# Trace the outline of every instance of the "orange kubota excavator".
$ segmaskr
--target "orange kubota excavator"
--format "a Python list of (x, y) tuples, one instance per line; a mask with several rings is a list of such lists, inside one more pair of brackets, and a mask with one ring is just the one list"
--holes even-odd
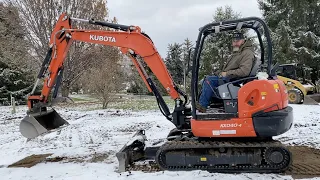
[[(282, 172), (290, 166), (292, 159), (290, 151), (283, 145), (272, 137), (285, 133), (291, 128), (293, 121), (292, 109), (288, 104), (288, 96), (283, 82), (277, 79), (276, 73), (277, 65), (272, 66), (272, 46), (269, 31), (264, 21), (256, 17), (251, 17), (234, 20), (210, 23), (200, 28), (192, 60), (192, 64), (187, 71), (192, 71), (191, 88), (191, 106), (186, 94), (175, 85), (167, 69), (149, 36), (142, 32), (139, 26), (129, 26), (99, 21), (74, 18), (70, 17), (66, 14), (62, 14), (59, 18), (51, 36), (48, 53), (44, 61), (33, 90), (28, 98), (28, 115), (20, 122), (20, 131), (23, 136), (29, 138), (34, 138), (38, 136), (63, 127), (68, 124), (52, 107), (51, 103), (57, 96), (57, 91), (60, 84), (64, 61), (70, 46), (74, 41), (78, 41), (120, 47), (122, 52), (130, 57), (149, 90), (153, 92), (163, 115), (176, 126), (168, 135), (164, 144), (157, 147), (145, 147), (146, 138), (143, 130), (138, 131), (132, 141), (128, 142), (116, 155), (119, 161), (119, 170), (124, 171), (134, 162), (148, 157), (153, 159), (162, 170), (206, 170), (212, 172)], [(215, 34), (226, 31), (237, 31), (246, 28), (253, 29), (257, 34), (261, 51), (261, 59), (256, 58), (249, 76), (221, 85), (213, 89), (218, 97), (214, 102), (220, 102), (220, 106), (214, 103), (206, 113), (200, 113), (194, 107), (199, 98), (198, 90), (199, 80), (198, 74), (202, 48), (206, 37), (211, 34)], [(175, 109), (171, 112), (151, 79), (146, 72), (139, 59), (145, 61), (167, 92), (175, 102)], [(72, 21), (78, 21), (115, 29), (117, 30), (97, 30), (77, 29), (72, 27)], [(35, 90), (41, 78), (45, 80), (40, 95), (35, 95)], [(267, 46), (267, 59), (265, 62), (265, 49), (261, 34), (265, 35)], [(256, 75), (259, 70), (266, 75), (263, 79)], [(53, 90), (52, 98), (48, 98)]]

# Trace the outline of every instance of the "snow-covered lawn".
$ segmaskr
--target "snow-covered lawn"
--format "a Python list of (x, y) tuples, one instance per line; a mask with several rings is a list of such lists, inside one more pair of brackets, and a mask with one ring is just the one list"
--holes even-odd
[[(165, 138), (168, 133), (174, 126), (162, 116), (159, 110), (134, 112), (133, 111), (101, 110), (83, 111), (87, 108), (86, 104), (75, 108), (60, 107), (55, 109), (71, 124), (60, 131), (51, 133), (41, 137), (28, 141), (19, 134), (19, 122), (25, 115), (26, 111), (26, 107), (18, 107), (16, 114), (12, 115), (10, 107), (0, 107), (0, 129), (1, 133), (0, 138), (0, 179), (21, 179), (25, 180), (30, 179), (106, 179), (135, 179), (140, 180), (181, 179), (185, 180), (194, 179), (281, 179), (292, 179), (292, 176), (284, 176), (276, 174), (242, 174), (234, 175), (230, 174), (210, 173), (203, 171), (179, 172), (166, 172), (147, 173), (135, 171), (133, 172), (120, 173), (116, 172), (118, 164), (115, 154), (129, 140), (136, 130), (141, 129), (145, 129), (148, 140), (147, 146), (160, 139)], [(293, 105), (294, 111), (294, 118), (295, 126), (288, 132), (276, 138), (287, 144), (304, 145), (320, 148), (320, 106), (315, 106)], [(74, 158), (74, 161), (64, 162), (65, 161), (40, 163), (30, 168), (7, 168), (7, 166), (27, 156), (34, 154), (44, 154), (47, 153), (53, 153), (52, 157), (61, 156), (63, 157)], [(98, 154), (102, 157), (94, 159)]]

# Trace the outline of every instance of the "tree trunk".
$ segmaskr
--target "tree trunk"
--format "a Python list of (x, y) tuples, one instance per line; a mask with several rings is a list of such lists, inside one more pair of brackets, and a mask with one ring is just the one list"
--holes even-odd
[(106, 109), (107, 109), (108, 104), (108, 100), (103, 100), (103, 107), (101, 108)]
[(66, 86), (62, 86), (62, 87), (61, 91), (62, 97), (68, 97), (69, 96), (70, 88), (68, 85), (64, 85)]

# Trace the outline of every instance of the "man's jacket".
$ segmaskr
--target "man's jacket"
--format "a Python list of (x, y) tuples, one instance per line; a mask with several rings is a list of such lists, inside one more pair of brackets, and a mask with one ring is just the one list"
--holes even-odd
[(241, 47), (240, 45), (239, 51), (233, 53), (228, 59), (222, 70), (224, 72), (226, 72), (227, 77), (231, 79), (235, 79), (248, 76), (252, 68), (254, 60), (254, 49), (251, 41), (247, 40)]

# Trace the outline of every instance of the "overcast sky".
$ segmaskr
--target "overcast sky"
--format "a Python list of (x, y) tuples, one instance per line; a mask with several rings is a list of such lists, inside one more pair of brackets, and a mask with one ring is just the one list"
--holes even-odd
[(235, 11), (241, 13), (242, 17), (251, 16), (256, 16), (261, 17), (261, 14), (258, 8), (257, 0), (163, 0), (159, 1), (141, 0), (108, 0), (108, 7), (110, 12), (110, 18), (115, 16), (118, 20), (118, 24), (135, 25), (140, 26), (142, 30), (150, 36), (163, 59), (165, 57), (168, 44), (176, 42), (182, 43), (185, 38), (189, 37), (194, 43), (197, 37), (199, 28), (212, 20), (212, 17), (217, 7), (221, 6), (230, 5)]

